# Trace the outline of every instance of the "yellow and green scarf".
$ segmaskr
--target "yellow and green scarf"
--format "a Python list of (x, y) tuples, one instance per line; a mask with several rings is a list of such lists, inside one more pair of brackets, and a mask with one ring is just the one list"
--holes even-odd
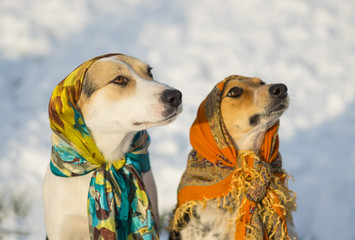
[(117, 55), (119, 54), (109, 54), (94, 58), (82, 64), (55, 87), (49, 103), (49, 114), (50, 126), (53, 131), (52, 140), (52, 153), (50, 167), (53, 174), (60, 177), (74, 177), (84, 175), (93, 172), (88, 192), (88, 214), (91, 239), (117, 239), (121, 240), (132, 239), (159, 239), (148, 196), (141, 178), (141, 171), (146, 171), (146, 164), (149, 163), (148, 148), (150, 141), (148, 133), (143, 131), (137, 133), (131, 145), (131, 151), (122, 158), (112, 162), (106, 161), (96, 145), (85, 124), (83, 117), (77, 108), (76, 104), (80, 96), (83, 79), (89, 67), (100, 58)]

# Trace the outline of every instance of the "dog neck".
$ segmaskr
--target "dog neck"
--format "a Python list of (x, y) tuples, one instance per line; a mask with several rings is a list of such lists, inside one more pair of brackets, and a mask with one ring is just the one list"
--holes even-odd
[(106, 132), (94, 131), (96, 132), (91, 132), (92, 135), (98, 148), (104, 157), (106, 161), (113, 161), (117, 160), (121, 158), (128, 152), (133, 139), (136, 133), (137, 132)]
[(276, 123), (278, 119), (274, 119), (274, 120), (267, 123), (258, 126), (251, 131), (244, 133), (237, 130), (238, 131), (233, 131), (229, 132), (230, 135), (234, 143), (235, 149), (238, 150), (249, 150), (253, 151), (257, 154), (260, 153), (261, 149), (267, 130)]
[(260, 131), (254, 131), (241, 136), (235, 137), (232, 136), (232, 137), (234, 141), (235, 148), (238, 150), (250, 150), (255, 152), (256, 153), (260, 152), (262, 144), (264, 139), (265, 133), (267, 131), (262, 131), (258, 130)]

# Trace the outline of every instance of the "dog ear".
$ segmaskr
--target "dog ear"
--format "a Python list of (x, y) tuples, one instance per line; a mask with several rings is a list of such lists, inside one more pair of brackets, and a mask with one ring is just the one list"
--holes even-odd
[(83, 80), (81, 92), (86, 98), (89, 98), (97, 89), (97, 88), (91, 80), (89, 75), (88, 72), (86, 72), (84, 77)]

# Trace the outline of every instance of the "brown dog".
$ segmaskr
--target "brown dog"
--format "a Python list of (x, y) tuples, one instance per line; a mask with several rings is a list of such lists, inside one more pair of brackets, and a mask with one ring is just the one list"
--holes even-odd
[(295, 209), (295, 200), (293, 194), (285, 185), (286, 172), (281, 168), (281, 157), (278, 151), (278, 138), (277, 134), (279, 119), (289, 105), (289, 101), (286, 84), (266, 84), (258, 78), (251, 78), (239, 76), (230, 76), (218, 84), (201, 104), (195, 121), (190, 131), (190, 138), (193, 149), (189, 155), (187, 168), (181, 180), (178, 192), (178, 205), (171, 223), (172, 231), (171, 238), (187, 240), (208, 239), (268, 239), (266, 235), (275, 239), (297, 239), (290, 212)]

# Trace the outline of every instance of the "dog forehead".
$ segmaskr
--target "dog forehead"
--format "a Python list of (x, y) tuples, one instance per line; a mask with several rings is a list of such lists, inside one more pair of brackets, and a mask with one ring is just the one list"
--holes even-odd
[(89, 70), (94, 68), (95, 69), (100, 70), (100, 68), (110, 69), (111, 68), (120, 68), (121, 70), (124, 68), (129, 68), (129, 70), (133, 70), (135, 73), (141, 77), (147, 77), (147, 71), (149, 67), (149, 65), (142, 61), (136, 58), (125, 55), (114, 55), (116, 56), (105, 57), (100, 59), (93, 63)]
[(98, 75), (96, 76), (101, 76), (112, 77), (120, 73), (125, 74), (133, 73), (138, 76), (146, 80), (152, 80), (148, 75), (148, 71), (149, 65), (135, 58), (124, 55), (118, 55), (114, 56), (102, 58), (93, 63), (88, 70), (88, 75), (93, 76)]
[(149, 66), (149, 65), (142, 61), (136, 58), (121, 54), (123, 55), (117, 55), (112, 57), (112, 58), (124, 63), (130, 68), (139, 76), (146, 79), (150, 79), (151, 78), (147, 78), (147, 73)]
[(107, 83), (107, 81), (111, 81), (115, 78), (120, 74), (124, 74), (125, 75), (129, 74), (131, 70), (129, 68), (126, 64), (117, 60), (108, 58), (103, 58), (94, 62), (89, 68), (87, 72), (87, 76), (84, 80), (86, 83), (87, 81), (91, 82), (97, 86), (103, 85)]
[(261, 79), (257, 78), (253, 78), (241, 76), (238, 76), (238, 78), (232, 79), (227, 82), (224, 88), (224, 91), (228, 91), (230, 89), (234, 87), (252, 87), (252, 88), (260, 86), (265, 84)]

